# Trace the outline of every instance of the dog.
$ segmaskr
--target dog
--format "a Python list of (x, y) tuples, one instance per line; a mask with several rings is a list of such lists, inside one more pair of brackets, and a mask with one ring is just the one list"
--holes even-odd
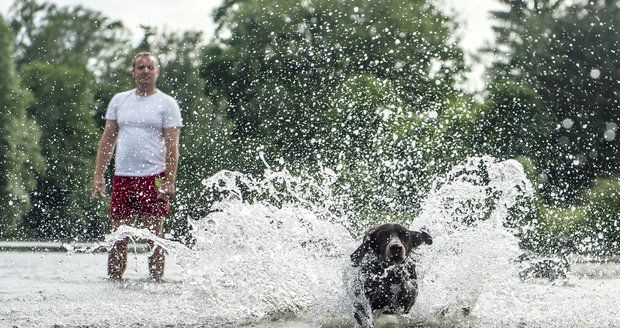
[(417, 277), (414, 260), (410, 258), (413, 249), (423, 244), (432, 244), (432, 238), (426, 231), (412, 231), (399, 224), (387, 223), (370, 230), (365, 235), (361, 244), (351, 255), (351, 266), (348, 276), (345, 277), (348, 293), (353, 303), (353, 315), (357, 327), (374, 328), (375, 324), (373, 316), (384, 313), (389, 314), (407, 314), (415, 303), (418, 292)]

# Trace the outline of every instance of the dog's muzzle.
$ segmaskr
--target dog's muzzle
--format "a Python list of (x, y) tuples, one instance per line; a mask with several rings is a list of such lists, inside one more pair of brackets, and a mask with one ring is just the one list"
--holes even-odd
[(405, 251), (405, 247), (398, 241), (391, 241), (386, 248), (386, 252), (385, 256), (388, 261), (393, 262), (398, 264), (404, 261), (406, 256)]

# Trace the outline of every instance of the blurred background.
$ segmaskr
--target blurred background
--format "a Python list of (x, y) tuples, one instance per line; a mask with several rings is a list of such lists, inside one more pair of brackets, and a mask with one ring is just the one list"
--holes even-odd
[(576, 251), (607, 255), (619, 253), (620, 243), (619, 163), (617, 132), (619, 119), (620, 61), (618, 54), (620, 13), (617, 0), (499, 0), (495, 1), (355, 0), (229, 0), (205, 2), (199, 5), (185, 1), (156, 3), (144, 1), (121, 2), (1, 0), (0, 11), (0, 240), (96, 241), (109, 232), (108, 201), (91, 201), (92, 173), (107, 104), (114, 94), (134, 87), (128, 72), (133, 54), (144, 49), (158, 54), (162, 66), (158, 87), (178, 100), (184, 117), (177, 197), (166, 229), (170, 238), (186, 242), (189, 234), (188, 218), (203, 218), (217, 196), (201, 182), (223, 168), (260, 176), (266, 167), (310, 176), (326, 167), (338, 174), (334, 191), (348, 201), (343, 209), (359, 227), (386, 220), (409, 221), (415, 218), (436, 177), (471, 156), (489, 155), (499, 159), (518, 159), (537, 190), (525, 213), (514, 213), (520, 220), (538, 223), (527, 244), (537, 251)]

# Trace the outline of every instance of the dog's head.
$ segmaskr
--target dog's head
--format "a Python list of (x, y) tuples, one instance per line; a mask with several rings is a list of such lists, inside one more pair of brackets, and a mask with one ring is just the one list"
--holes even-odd
[(365, 235), (362, 244), (352, 253), (351, 258), (352, 262), (355, 267), (360, 265), (362, 259), (368, 251), (372, 250), (383, 263), (384, 265), (388, 266), (404, 262), (410, 254), (413, 249), (424, 243), (428, 244), (432, 244), (432, 237), (426, 232), (411, 231), (399, 224), (386, 223), (370, 230)]

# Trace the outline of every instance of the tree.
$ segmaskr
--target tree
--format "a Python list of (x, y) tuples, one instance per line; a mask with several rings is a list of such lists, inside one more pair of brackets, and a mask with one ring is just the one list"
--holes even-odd
[[(380, 190), (396, 185), (409, 189), (408, 195), (419, 190), (409, 181), (398, 181), (396, 172), (387, 173), (391, 163), (409, 161), (409, 168), (419, 175), (436, 173), (428, 171), (421, 173), (422, 167), (430, 168), (416, 161), (418, 149), (411, 145), (396, 146), (404, 139), (393, 139), (393, 130), (412, 137), (422, 122), (415, 119), (431, 113), (440, 117), (451, 110), (450, 102), (460, 98), (462, 94), (453, 86), (463, 71), (462, 52), (456, 47), (453, 33), (454, 24), (426, 1), (294, 1), (253, 0), (249, 1), (227, 1), (216, 11), (215, 20), (219, 27), (216, 41), (206, 49), (202, 76), (206, 79), (206, 94), (213, 105), (225, 112), (235, 125), (231, 136), (241, 157), (238, 168), (250, 172), (262, 172), (261, 154), (270, 163), (284, 163), (295, 171), (314, 170), (321, 166), (342, 168), (342, 177), (347, 177), (362, 206), (376, 203), (363, 198), (386, 193)], [(429, 130), (443, 129), (438, 125), (429, 124)], [(429, 136), (444, 136), (430, 132)], [(426, 144), (441, 142), (435, 139)]]
[(44, 142), (41, 149), (47, 161), (46, 170), (36, 175), (37, 188), (32, 194), (33, 207), (25, 218), (25, 223), (32, 237), (62, 238), (69, 237), (97, 237), (101, 235), (105, 225), (101, 219), (104, 207), (90, 203), (88, 196), (91, 184), (91, 173), (95, 155), (97, 134), (94, 122), (102, 124), (101, 114), (105, 105), (117, 90), (118, 82), (128, 75), (123, 63), (124, 57), (119, 57), (117, 53), (130, 53), (129, 33), (120, 22), (111, 20), (100, 13), (80, 6), (70, 7), (59, 7), (45, 2), (16, 0), (9, 11), (10, 26), (16, 35), (14, 57), (25, 84), (36, 97), (36, 103), (28, 107), (28, 115), (41, 124), (41, 132)]
[(34, 61), (39, 61), (57, 65), (65, 64), (70, 66), (86, 68), (93, 73), (95, 78), (98, 82), (95, 88), (95, 95), (96, 105), (94, 115), (99, 126), (103, 126), (104, 122), (103, 118), (105, 107), (113, 95), (118, 91), (118, 87), (132, 82), (127, 72), (127, 58), (118, 54), (130, 54), (132, 48), (130, 43), (129, 32), (120, 21), (112, 20), (101, 13), (80, 6), (66, 7), (59, 7), (51, 3), (26, 0), (15, 0), (9, 11), (10, 25), (17, 37), (15, 43), (17, 63), (20, 71), (24, 65)]
[(118, 54), (127, 49), (129, 39), (128, 32), (123, 26), (121, 22), (112, 20), (99, 12), (90, 10), (81, 6), (67, 7), (59, 7), (51, 3), (26, 0), (15, 0), (9, 12), (10, 24), (16, 35), (17, 63), (19, 67), (33, 61), (42, 61), (57, 64), (70, 64), (88, 67), (100, 74), (105, 74), (110, 67), (118, 66), (119, 61)]
[(20, 87), (20, 83), (13, 60), (12, 34), (4, 19), (0, 16), (0, 79), (0, 203), (3, 209), (0, 213), (0, 239), (16, 236), (19, 232), (22, 217), (31, 207), (30, 193), (35, 187), (36, 182), (33, 176), (44, 168), (44, 162), (39, 144), (41, 132), (35, 121), (27, 117), (26, 106), (32, 102), (32, 95)]
[[(500, 158), (515, 158), (519, 156), (523, 156), (549, 160), (548, 157), (550, 153), (554, 153), (560, 150), (551, 151), (550, 146), (547, 141), (554, 134), (555, 126), (553, 122), (552, 115), (543, 105), (538, 94), (526, 85), (520, 85), (510, 80), (493, 82), (488, 88), (489, 94), (486, 101), (480, 131), (481, 139), (486, 148), (484, 152)], [(543, 160), (539, 164), (547, 162)]]
[(540, 97), (542, 106), (537, 109), (547, 111), (555, 129), (541, 140), (527, 140), (534, 145), (544, 143), (556, 151), (555, 156), (534, 159), (541, 173), (547, 176), (546, 196), (548, 200), (571, 201), (582, 194), (583, 187), (589, 187), (594, 177), (607, 177), (618, 171), (620, 158), (618, 154), (620, 144), (616, 137), (617, 123), (620, 119), (619, 102), (620, 95), (617, 90), (617, 82), (620, 78), (620, 61), (616, 53), (620, 42), (620, 35), (617, 28), (620, 24), (620, 10), (613, 1), (591, 1), (585, 2), (549, 1), (504, 1), (508, 6), (508, 10), (495, 13), (500, 22), (497, 28), (502, 59), (494, 65), (494, 74), (497, 80), (511, 79), (534, 90)]
[[(335, 93), (345, 93), (350, 81), (367, 77), (386, 84), (413, 111), (426, 111), (429, 104), (440, 104), (456, 92), (453, 88), (455, 76), (462, 70), (462, 53), (452, 44), (450, 20), (422, 1), (404, 2), (398, 0), (377, 2), (359, 1), (320, 1), (312, 2), (255, 0), (255, 1), (226, 1), (216, 17), (220, 32), (220, 39), (207, 49), (203, 75), (207, 80), (207, 94), (214, 103), (224, 107), (236, 125), (234, 137), (248, 160), (245, 167), (255, 167), (257, 154), (262, 150), (271, 158), (283, 157), (292, 164), (334, 160), (322, 155), (333, 150), (323, 140), (331, 133)], [(357, 111), (357, 105), (350, 109), (344, 101), (337, 103), (342, 117)], [(366, 128), (351, 127), (351, 131)]]
[(92, 113), (94, 105), (93, 91), (94, 77), (85, 68), (56, 65), (40, 62), (33, 62), (24, 67), (24, 81), (38, 100), (28, 108), (29, 115), (41, 124), (43, 133), (42, 138), (42, 149), (47, 162), (46, 170), (37, 176), (37, 187), (33, 197), (33, 208), (27, 217), (28, 226), (40, 237), (62, 238), (84, 236), (98, 236), (101, 232), (100, 216), (89, 200), (89, 195), (92, 189), (91, 173), (94, 166), (98, 137)]

